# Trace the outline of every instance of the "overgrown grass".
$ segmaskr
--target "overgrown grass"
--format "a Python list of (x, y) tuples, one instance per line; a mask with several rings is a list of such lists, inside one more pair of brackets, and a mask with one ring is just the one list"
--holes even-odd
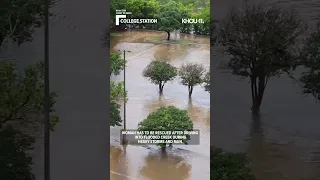
[(120, 33), (111, 33), (110, 36), (113, 37), (119, 37), (123, 35)]
[(146, 36), (145, 41), (153, 43), (159, 43), (163, 40), (165, 39), (161, 37), (147, 37)]
[(178, 40), (178, 43), (182, 45), (188, 45), (194, 43), (192, 41), (188, 40)]

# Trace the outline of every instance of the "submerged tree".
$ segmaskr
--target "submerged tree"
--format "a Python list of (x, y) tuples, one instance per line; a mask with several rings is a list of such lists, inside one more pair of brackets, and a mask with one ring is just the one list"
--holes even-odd
[(187, 63), (186, 65), (182, 65), (182, 66), (179, 72), (179, 76), (181, 77), (181, 83), (184, 85), (188, 87), (189, 95), (190, 98), (192, 95), (193, 90), (194, 86), (198, 85), (204, 82), (202, 77), (205, 71), (205, 69), (202, 65), (193, 63)]
[(246, 5), (244, 11), (232, 11), (221, 25), (219, 36), (223, 45), (226, 47), (226, 52), (231, 55), (231, 59), (227, 64), (225, 68), (230, 69), (234, 75), (242, 76), (244, 78), (248, 78), (251, 84), (252, 100), (252, 109), (253, 113), (259, 113), (263, 98), (264, 93), (268, 82), (272, 77), (277, 77), (285, 72), (289, 74), (296, 65), (297, 59), (296, 46), (298, 38), (306, 29), (296, 13), (292, 11), (287, 11), (283, 9), (275, 7), (265, 8), (261, 5), (257, 6), (250, 6)]
[(156, 61), (153, 61), (145, 68), (143, 72), (143, 76), (147, 78), (153, 83), (158, 85), (159, 87), (159, 92), (162, 94), (165, 83), (174, 79), (177, 75), (177, 68), (174, 67), (168, 63), (158, 60), (154, 60)]
[[(186, 110), (181, 110), (175, 107), (171, 106), (167, 107), (162, 107), (160, 108), (156, 111), (152, 113), (145, 119), (141, 122), (139, 123), (138, 128), (139, 131), (192, 131), (193, 129), (193, 123), (191, 119), (190, 119)], [(166, 148), (166, 144), (157, 144), (162, 148), (163, 152)], [(187, 141), (190, 140), (190, 136), (187, 136), (187, 139), (183, 140), (184, 143), (187, 144)], [(167, 145), (172, 146), (172, 143)]]
[(312, 94), (316, 99), (320, 100), (320, 22), (317, 27), (317, 30), (313, 33), (311, 35), (307, 40), (306, 45), (302, 54), (302, 58), (303, 58), (302, 64), (308, 69), (308, 71), (303, 73), (301, 79), (300, 79), (303, 84), (303, 93), (308, 94)]

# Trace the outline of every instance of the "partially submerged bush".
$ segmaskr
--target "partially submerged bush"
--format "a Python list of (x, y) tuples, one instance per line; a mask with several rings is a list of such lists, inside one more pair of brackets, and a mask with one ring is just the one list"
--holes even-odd
[(210, 157), (211, 179), (214, 180), (254, 180), (256, 179), (254, 175), (252, 174), (251, 169), (247, 166), (249, 165), (249, 161), (246, 156), (245, 154), (239, 153), (234, 153), (226, 152), (222, 150), (217, 148), (211, 147)]

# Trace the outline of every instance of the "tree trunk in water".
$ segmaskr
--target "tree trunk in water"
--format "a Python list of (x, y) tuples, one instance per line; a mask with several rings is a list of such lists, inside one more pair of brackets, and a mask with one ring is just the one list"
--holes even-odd
[(170, 32), (167, 31), (167, 36), (168, 34), (167, 39), (168, 40), (170, 40)]
[(161, 145), (161, 149), (162, 153), (166, 153), (166, 145), (162, 146)]
[(257, 100), (257, 99), (256, 97), (253, 101), (253, 104), (251, 110), (252, 108), (252, 114), (257, 115), (260, 113), (260, 106)]
[(257, 77), (252, 77), (251, 80), (251, 86), (252, 102), (252, 107), (251, 109), (253, 114), (259, 114), (260, 112), (260, 106), (257, 100), (258, 100), (257, 97), (258, 97), (257, 82)]
[(159, 83), (159, 93), (161, 94), (163, 92), (163, 88), (162, 83)]
[(190, 86), (188, 87), (189, 91), (189, 97), (193, 96), (192, 95), (193, 90), (193, 86)]
[[(251, 109), (253, 114), (257, 114), (256, 115), (260, 113), (260, 109), (262, 102), (263, 97), (266, 85), (266, 78), (263, 74), (262, 76), (256, 77), (251, 78), (251, 85), (252, 103), (252, 107)], [(257, 80), (258, 78), (258, 82), (257, 84)]]

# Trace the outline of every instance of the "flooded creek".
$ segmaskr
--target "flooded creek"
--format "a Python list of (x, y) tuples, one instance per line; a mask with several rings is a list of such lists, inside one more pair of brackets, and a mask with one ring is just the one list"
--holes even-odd
[[(179, 108), (187, 110), (191, 119), (193, 120), (195, 129), (200, 129), (200, 145), (176, 146), (168, 150), (167, 154), (163, 155), (160, 151), (159, 147), (152, 146), (144, 147), (132, 146), (122, 147), (119, 142), (119, 132), (121, 127), (110, 128), (111, 138), (110, 163), (112, 174), (111, 179), (115, 180), (135, 178), (143, 180), (146, 179), (156, 180), (165, 179), (171, 180), (198, 179), (209, 179), (210, 168), (209, 163), (210, 151), (209, 153), (210, 141), (210, 95), (200, 86), (195, 87), (191, 100), (188, 96), (188, 89), (180, 83), (178, 78), (164, 86), (164, 92), (162, 96), (159, 96), (158, 87), (150, 82), (141, 75), (143, 70), (153, 59), (162, 59), (179, 68), (183, 63), (190, 62), (195, 62), (209, 68), (210, 62), (209, 37), (195, 36), (183, 34), (171, 34), (172, 41), (161, 41), (161, 37), (166, 38), (166, 34), (161, 32), (128, 31), (123, 33), (121, 37), (116, 37), (111, 39), (111, 50), (122, 50), (131, 51), (126, 54), (127, 65), (126, 72), (126, 85), (128, 93), (127, 114), (127, 129), (133, 129), (137, 128), (138, 123), (144, 119), (152, 112), (163, 106), (175, 106)], [(123, 73), (116, 77), (111, 78), (116, 81), (123, 80)], [(147, 42), (151, 39), (160, 39), (156, 42)], [(130, 177), (125, 177), (118, 174), (124, 174)]]

